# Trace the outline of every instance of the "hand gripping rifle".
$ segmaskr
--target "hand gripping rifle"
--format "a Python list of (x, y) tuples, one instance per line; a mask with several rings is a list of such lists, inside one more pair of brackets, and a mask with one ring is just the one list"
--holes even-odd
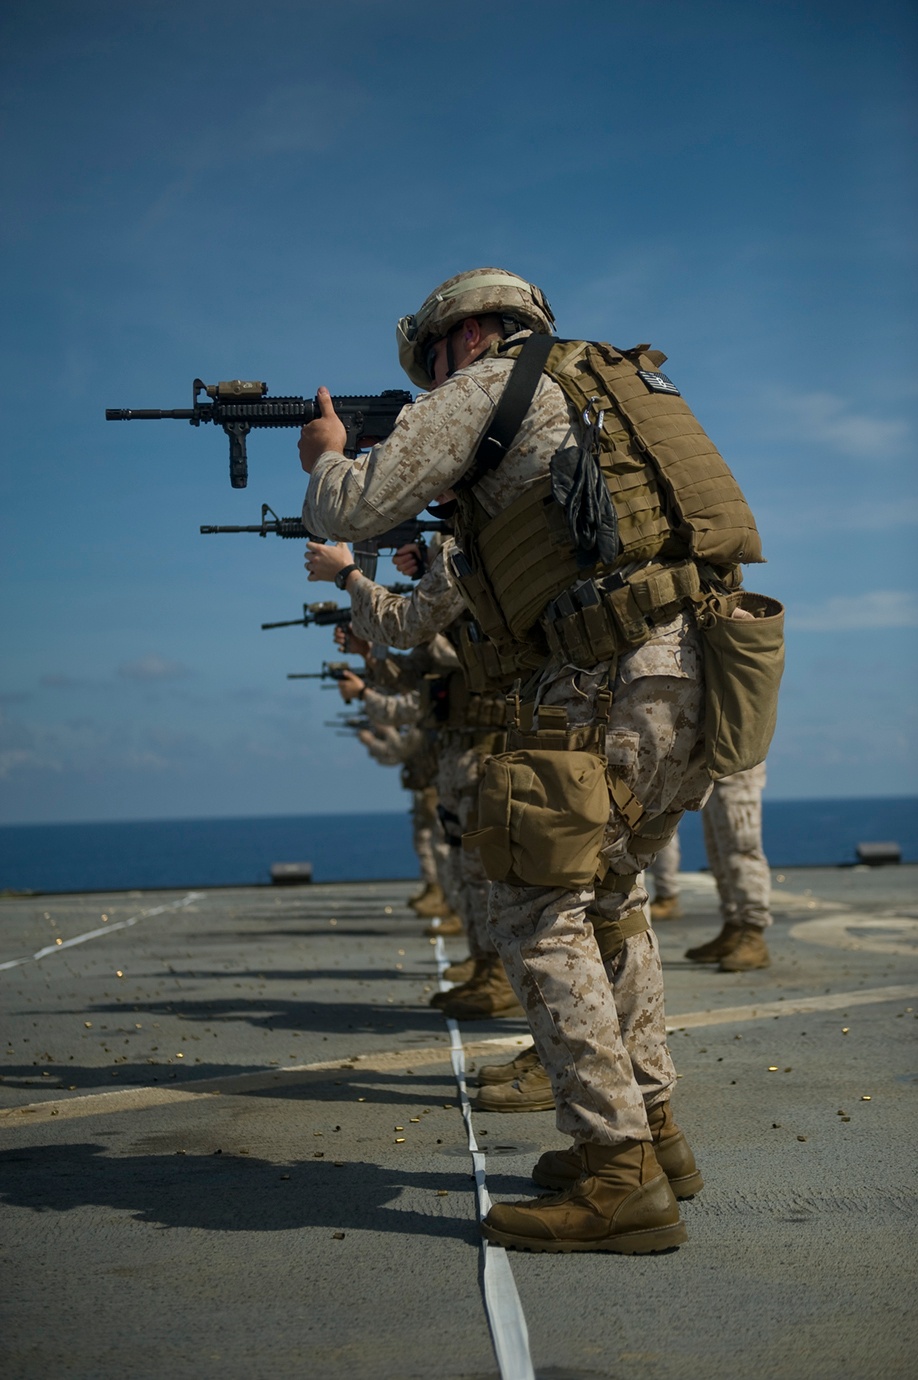
[(355, 717), (343, 715), (332, 721), (326, 721), (324, 726), (336, 730), (336, 736), (349, 737), (361, 731), (372, 731), (372, 725), (367, 716)]
[[(371, 578), (375, 577), (376, 561), (379, 550), (394, 551), (407, 544), (417, 544), (421, 550), (421, 568), (423, 572), (426, 547), (423, 534), (435, 532), (448, 533), (451, 529), (447, 521), (428, 521), (415, 518), (408, 520), (377, 536), (356, 541), (353, 545), (354, 560), (361, 572)], [(286, 517), (280, 519), (267, 503), (261, 506), (261, 523), (257, 525), (201, 525), (200, 534), (225, 534), (254, 533), (264, 538), (270, 534), (286, 539), (321, 542), (326, 540), (310, 533), (300, 518)]]
[[(206, 422), (222, 426), (230, 442), (230, 477), (232, 488), (244, 488), (247, 483), (246, 436), (254, 428), (302, 427), (321, 415), (318, 400), (307, 400), (300, 396), (268, 397), (268, 385), (260, 381), (231, 380), (208, 385), (195, 378), (193, 385), (193, 406), (189, 409), (106, 409), (106, 420), (151, 420), (166, 419), (187, 420), (195, 428)], [(373, 395), (332, 397), (333, 408), (347, 430), (346, 455), (353, 459), (363, 445), (384, 439), (391, 433), (400, 410), (413, 399), (408, 391), (395, 389)]]
[[(332, 601), (321, 601), (303, 605), (303, 617), (296, 619), (261, 624), (262, 630), (291, 626), (347, 626), (351, 623), (352, 611), (351, 606), (342, 606)], [(401, 595), (409, 595), (415, 586), (408, 584), (394, 584), (386, 587), (388, 592)]]

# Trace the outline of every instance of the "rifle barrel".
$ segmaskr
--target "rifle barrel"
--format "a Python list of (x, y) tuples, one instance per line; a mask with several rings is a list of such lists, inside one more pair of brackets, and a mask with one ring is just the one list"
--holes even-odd
[(261, 526), (252, 525), (246, 526), (220, 526), (210, 525), (210, 526), (200, 526), (200, 534), (229, 533), (257, 533), (264, 534), (265, 529)]
[(171, 410), (149, 409), (106, 409), (106, 420), (146, 420), (167, 419), (192, 420), (195, 415), (194, 409), (175, 409)]

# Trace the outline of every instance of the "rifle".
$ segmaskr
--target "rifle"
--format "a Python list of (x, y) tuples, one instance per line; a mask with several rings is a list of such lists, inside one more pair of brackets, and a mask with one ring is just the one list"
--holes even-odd
[[(289, 626), (346, 626), (351, 622), (352, 610), (350, 606), (341, 606), (332, 601), (321, 601), (303, 605), (303, 616), (297, 619), (261, 624), (262, 630), (266, 630)], [(409, 595), (415, 586), (408, 584), (394, 584), (386, 587), (388, 592), (401, 595)]]
[(346, 673), (358, 674), (350, 664), (344, 661), (334, 662), (324, 661), (320, 672), (310, 673), (287, 673), (287, 679), (318, 679), (328, 681), (342, 681)]
[[(423, 538), (425, 533), (447, 533), (451, 530), (448, 523), (441, 521), (428, 521), (415, 518), (407, 520), (378, 536), (357, 541), (353, 544), (354, 560), (361, 572), (371, 578), (375, 575), (376, 559), (380, 550), (397, 550), (402, 546), (414, 543), (421, 547), (421, 566), (423, 571), (426, 544)], [(286, 517), (280, 519), (267, 503), (261, 506), (261, 523), (257, 525), (201, 525), (200, 534), (226, 534), (255, 533), (263, 538), (270, 534), (286, 539), (321, 542), (326, 540), (309, 532), (300, 518)]]
[[(268, 385), (260, 381), (231, 380), (208, 386), (196, 378), (193, 383), (193, 405), (191, 409), (106, 409), (106, 420), (142, 420), (167, 419), (186, 420), (196, 427), (204, 423), (213, 423), (222, 427), (229, 440), (231, 485), (235, 488), (247, 487), (246, 436), (254, 428), (302, 427), (320, 415), (318, 400), (307, 400), (300, 396), (268, 397)], [(350, 395), (333, 397), (331, 401), (347, 432), (345, 454), (353, 459), (363, 445), (384, 439), (391, 433), (400, 410), (413, 399), (407, 390), (392, 389), (377, 395)]]
[(351, 620), (352, 611), (350, 607), (339, 606), (332, 600), (303, 605), (303, 618), (262, 624), (260, 629), (265, 630), (289, 626), (347, 626)]

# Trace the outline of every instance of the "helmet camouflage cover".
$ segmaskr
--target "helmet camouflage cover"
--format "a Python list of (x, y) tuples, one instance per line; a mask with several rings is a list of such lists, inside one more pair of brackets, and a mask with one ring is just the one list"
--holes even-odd
[(400, 363), (410, 379), (419, 388), (428, 389), (434, 384), (427, 370), (427, 353), (430, 345), (446, 336), (455, 325), (469, 317), (498, 314), (540, 333), (551, 334), (555, 321), (548, 300), (538, 287), (510, 272), (492, 267), (467, 271), (449, 278), (428, 296), (416, 314), (401, 318), (396, 326)]

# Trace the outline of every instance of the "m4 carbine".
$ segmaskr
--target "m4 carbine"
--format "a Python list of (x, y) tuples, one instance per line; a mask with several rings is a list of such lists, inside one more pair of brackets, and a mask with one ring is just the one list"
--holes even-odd
[[(426, 544), (423, 537), (429, 533), (449, 533), (450, 527), (446, 521), (428, 520), (410, 519), (375, 537), (358, 540), (353, 544), (354, 560), (362, 572), (370, 578), (375, 577), (376, 559), (379, 551), (395, 551), (406, 545), (415, 544), (420, 548), (421, 558), (420, 565), (422, 573), (425, 566)], [(266, 503), (261, 506), (261, 523), (257, 525), (201, 525), (200, 534), (225, 534), (254, 533), (264, 538), (270, 534), (286, 539), (321, 542), (326, 540), (309, 532), (300, 518), (289, 517), (281, 518)]]
[(358, 674), (350, 664), (344, 661), (336, 662), (324, 661), (320, 672), (308, 673), (287, 673), (287, 679), (318, 679), (326, 681), (341, 681), (347, 673)]
[[(303, 605), (303, 616), (297, 619), (261, 624), (262, 630), (291, 626), (348, 626), (351, 620), (352, 612), (351, 606), (342, 606), (332, 601), (321, 601)], [(388, 592), (401, 595), (409, 595), (415, 586), (408, 584), (394, 584), (386, 587)]]
[(357, 717), (339, 716), (336, 720), (326, 721), (324, 726), (336, 730), (337, 736), (349, 736), (358, 732), (372, 730), (372, 724), (366, 716)]
[[(193, 406), (189, 409), (106, 409), (106, 420), (142, 420), (167, 419), (187, 420), (194, 427), (210, 422), (222, 427), (230, 442), (230, 477), (232, 488), (244, 488), (247, 483), (246, 436), (254, 428), (302, 427), (320, 416), (318, 400), (308, 400), (300, 396), (268, 397), (268, 385), (260, 381), (231, 380), (208, 385), (195, 378), (193, 385)], [(347, 430), (345, 454), (353, 459), (362, 447), (384, 439), (391, 433), (400, 410), (413, 399), (407, 390), (393, 389), (375, 395), (331, 397), (333, 407)]]

